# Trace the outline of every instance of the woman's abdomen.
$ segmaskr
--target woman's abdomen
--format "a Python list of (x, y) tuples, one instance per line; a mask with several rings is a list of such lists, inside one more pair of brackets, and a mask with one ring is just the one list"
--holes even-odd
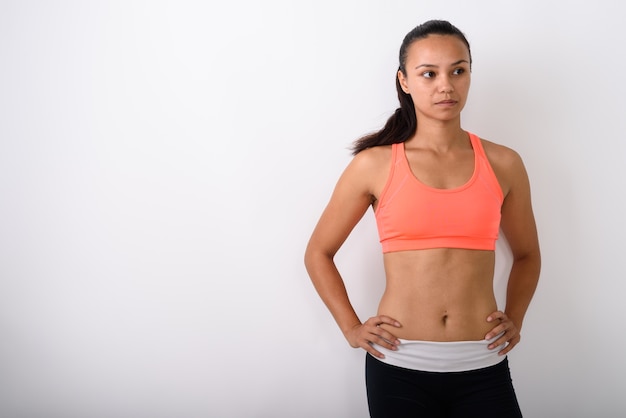
[(389, 316), (402, 324), (401, 328), (383, 326), (398, 338), (410, 340), (437, 341), (471, 341), (484, 339), (485, 335), (493, 328), (493, 324), (487, 322), (487, 317), (498, 309), (493, 291), (493, 256), (462, 250), (445, 250), (437, 252), (420, 253), (418, 257), (411, 255), (386, 258), (387, 286), (379, 305), (378, 314)]

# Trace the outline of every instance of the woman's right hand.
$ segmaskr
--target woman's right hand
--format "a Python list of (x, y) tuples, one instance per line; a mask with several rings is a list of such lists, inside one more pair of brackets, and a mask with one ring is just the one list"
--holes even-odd
[(373, 343), (391, 350), (396, 350), (400, 342), (395, 336), (379, 325), (385, 324), (400, 328), (401, 324), (392, 318), (384, 315), (379, 315), (368, 319), (365, 323), (356, 325), (346, 332), (345, 336), (350, 344), (354, 348), (362, 348), (372, 355), (381, 359), (385, 356), (372, 346)]

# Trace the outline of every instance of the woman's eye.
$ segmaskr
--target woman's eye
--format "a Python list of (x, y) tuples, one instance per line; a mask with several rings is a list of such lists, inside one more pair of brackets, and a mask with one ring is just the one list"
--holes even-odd
[(455, 75), (459, 75), (464, 73), (465, 71), (466, 70), (462, 68), (458, 68), (453, 71), (454, 76)]
[(435, 75), (436, 74), (432, 71), (427, 71), (422, 74), (423, 77), (428, 78), (433, 78)]

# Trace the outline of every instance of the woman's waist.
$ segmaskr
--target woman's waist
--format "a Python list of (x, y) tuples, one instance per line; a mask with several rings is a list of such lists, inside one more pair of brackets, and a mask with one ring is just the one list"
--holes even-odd
[(391, 365), (408, 369), (432, 372), (459, 372), (479, 369), (495, 365), (505, 359), (497, 353), (502, 350), (503, 345), (489, 350), (488, 345), (496, 341), (501, 336), (496, 336), (489, 340), (440, 342), (405, 340), (400, 340), (400, 344), (396, 350), (390, 350), (376, 344), (373, 344), (376, 349), (383, 353), (385, 357), (378, 360)]
[(474, 299), (469, 303), (463, 301), (456, 303), (447, 303), (443, 301), (423, 301), (406, 302), (406, 298), (393, 298), (383, 297), (379, 306), (378, 314), (388, 316), (400, 322), (400, 328), (383, 325), (382, 326), (398, 338), (410, 340), (437, 341), (463, 341), (482, 340), (493, 327), (492, 323), (487, 322), (487, 317), (498, 309), (494, 296), (481, 299)]

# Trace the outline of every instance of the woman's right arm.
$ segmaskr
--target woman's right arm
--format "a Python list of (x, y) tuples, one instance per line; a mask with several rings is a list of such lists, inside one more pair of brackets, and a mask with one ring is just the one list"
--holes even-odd
[(373, 348), (370, 343), (375, 343), (392, 350), (400, 343), (395, 336), (379, 327), (383, 323), (399, 327), (399, 323), (390, 317), (384, 316), (373, 317), (362, 323), (351, 305), (343, 280), (334, 262), (334, 256), (372, 203), (374, 197), (372, 185), (377, 171), (374, 166), (375, 159), (371, 152), (363, 151), (356, 156), (348, 166), (338, 181), (334, 191), (313, 232), (305, 251), (305, 266), (316, 290), (334, 318), (350, 345), (355, 348), (360, 347), (377, 357), (384, 357), (381, 353)]

